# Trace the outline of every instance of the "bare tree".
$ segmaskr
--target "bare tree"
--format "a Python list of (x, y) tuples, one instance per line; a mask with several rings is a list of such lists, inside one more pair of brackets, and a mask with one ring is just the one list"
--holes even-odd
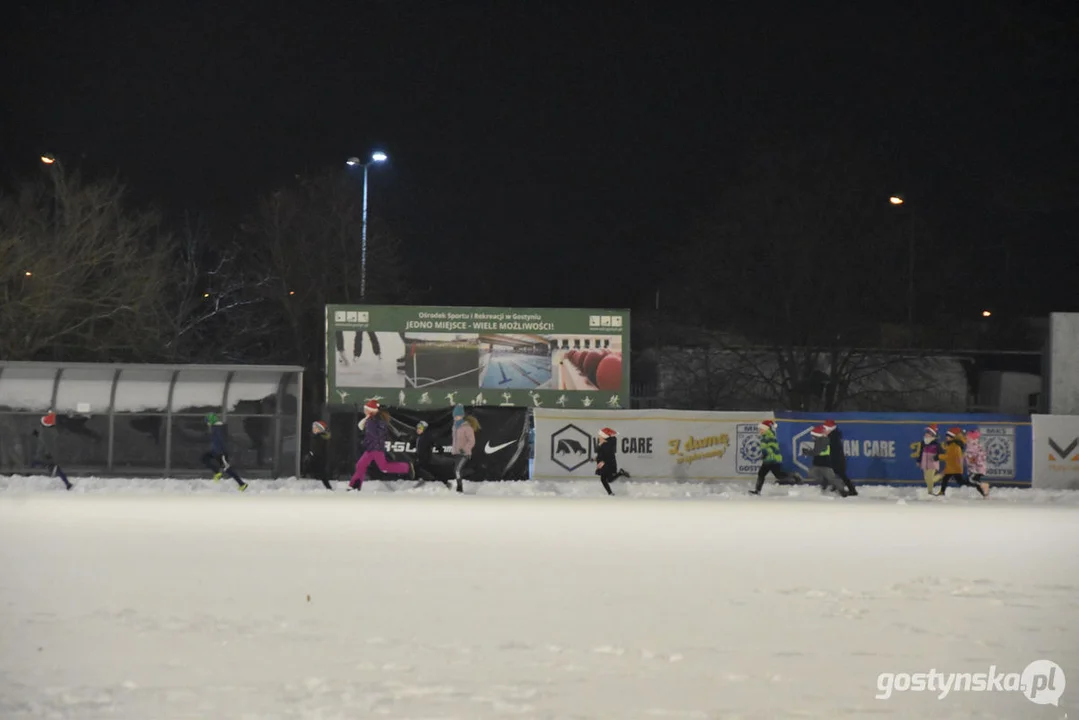
[[(706, 345), (723, 355), (697, 352), (682, 373), (691, 382), (704, 369), (721, 375), (723, 387), (737, 388), (744, 402), (767, 403), (798, 410), (834, 410), (850, 404), (857, 393), (886, 392), (884, 378), (894, 367), (911, 364), (911, 353), (880, 353), (864, 349), (881, 346), (881, 319), (902, 316), (908, 258), (901, 225), (888, 211), (887, 195), (864, 180), (869, 174), (845, 146), (823, 140), (811, 149), (780, 144), (756, 156), (739, 179), (722, 194), (709, 218), (698, 225), (678, 255), (665, 293), (685, 321), (724, 332), (708, 334)], [(933, 264), (936, 256), (927, 252), (920, 265)]]
[(162, 346), (164, 360), (189, 362), (251, 361), (265, 357), (266, 339), (274, 337), (272, 313), (266, 311), (266, 289), (274, 280), (268, 272), (247, 260), (242, 243), (236, 241), (216, 242), (204, 224), (188, 216), (172, 248), (172, 291), (161, 309), (160, 324), (165, 340)]
[(329, 303), (408, 303), (414, 295), (406, 277), (401, 241), (377, 218), (369, 218), (366, 298), (360, 295), (362, 264), (361, 252), (362, 196), (355, 184), (335, 170), (321, 174), (296, 177), (296, 182), (263, 198), (254, 216), (242, 226), (245, 233), (245, 263), (258, 270), (264, 280), (258, 288), (262, 302), (261, 309), (279, 330), (275, 337), (275, 353), (278, 360), (301, 363), (308, 368), (306, 398), (310, 400), (322, 397), (322, 372), (325, 366), (325, 306)]
[(114, 180), (86, 182), (76, 173), (68, 173), (58, 164), (51, 166), (49, 179), (23, 184), (12, 193), (0, 197), (0, 357), (18, 359), (54, 358), (92, 360), (138, 358), (152, 352), (159, 339), (154, 324), (170, 278), (168, 240), (156, 214), (128, 208), (123, 185)]

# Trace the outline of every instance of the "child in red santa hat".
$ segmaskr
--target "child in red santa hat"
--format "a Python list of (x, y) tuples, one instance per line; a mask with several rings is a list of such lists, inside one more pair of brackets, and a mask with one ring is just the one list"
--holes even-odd
[(609, 483), (618, 477), (630, 477), (629, 473), (618, 468), (617, 459), (617, 448), (616, 431), (606, 426), (597, 433), (598, 440), (596, 454), (597, 464), (595, 474), (598, 475), (608, 495), (614, 495)]
[(366, 401), (364, 408), (365, 418), (359, 422), (359, 428), (364, 432), (363, 445), (364, 451), (356, 463), (355, 471), (349, 484), (349, 490), (361, 491), (368, 467), (372, 461), (384, 473), (406, 475), (411, 478), (415, 478), (412, 466), (409, 462), (390, 462), (385, 455), (385, 448), (390, 432), (390, 416), (380, 405), (376, 399)]

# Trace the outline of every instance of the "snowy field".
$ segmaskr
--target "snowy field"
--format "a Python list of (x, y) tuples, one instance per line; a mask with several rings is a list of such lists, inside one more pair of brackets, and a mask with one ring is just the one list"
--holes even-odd
[[(226, 720), (398, 718), (414, 720), (844, 718), (1066, 718), (1079, 696), (1079, 493), (998, 489), (988, 501), (965, 489), (944, 500), (912, 489), (865, 488), (861, 497), (841, 500), (766, 485), (767, 497), (748, 497), (743, 486), (618, 484), (619, 498), (604, 497), (598, 484), (518, 483), (472, 485), (463, 497), (437, 486), (401, 491), (373, 481), (360, 494), (326, 491), (313, 482), (255, 483), (245, 495), (226, 482), (76, 479), (77, 490), (63, 493), (49, 478), (0, 478), (0, 718)], [(1018, 673), (1039, 658), (1054, 661), (1070, 681), (1057, 705), (1032, 703), (1019, 691), (900, 692), (877, 700), (880, 673)]]

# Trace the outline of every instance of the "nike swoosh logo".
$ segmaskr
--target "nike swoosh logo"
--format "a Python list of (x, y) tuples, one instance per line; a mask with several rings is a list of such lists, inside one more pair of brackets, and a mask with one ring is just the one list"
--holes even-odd
[(494, 453), (511, 445), (515, 444), (518, 440), (513, 440), (496, 446), (492, 446), (488, 440), (484, 451), (488, 454)]

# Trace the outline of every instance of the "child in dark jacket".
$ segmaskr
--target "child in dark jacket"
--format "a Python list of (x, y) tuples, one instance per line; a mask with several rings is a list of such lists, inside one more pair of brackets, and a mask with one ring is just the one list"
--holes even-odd
[(854, 496), (858, 494), (854, 484), (847, 474), (847, 466), (842, 432), (838, 427), (834, 420), (829, 420), (824, 423), (824, 427), (828, 435), (832, 468), (836, 475), (843, 483), (849, 495)]
[(614, 495), (610, 482), (615, 478), (618, 470), (616, 452), (617, 441), (612, 439), (616, 434), (614, 430), (609, 428), (602, 428), (598, 434), (598, 442), (596, 452), (596, 473), (599, 477), (608, 495)]
[(380, 405), (377, 400), (366, 401), (364, 408), (365, 418), (359, 422), (359, 428), (364, 432), (363, 445), (364, 452), (357, 461), (353, 475), (349, 484), (349, 490), (360, 491), (369, 466), (373, 461), (382, 473), (405, 475), (414, 479), (413, 466), (407, 462), (394, 462), (387, 460), (385, 453), (386, 446), (390, 433), (390, 416)]
[(51, 476), (59, 476), (65, 486), (66, 490), (71, 490), (73, 486), (59, 464), (55, 438), (57, 420), (55, 412), (51, 410), (41, 418), (41, 428), (33, 430), (33, 447), (31, 463), (32, 467), (43, 467), (48, 469)]
[(619, 469), (617, 461), (617, 448), (616, 431), (606, 426), (598, 432), (598, 439), (596, 453), (597, 464), (595, 474), (598, 475), (608, 495), (615, 495), (609, 483), (619, 477), (630, 477), (629, 473), (624, 470)]
[(830, 444), (827, 436), (827, 432), (823, 425), (813, 427), (810, 434), (813, 439), (813, 447), (806, 453), (813, 458), (810, 474), (811, 479), (824, 489), (830, 487), (845, 498), (848, 494), (847, 489), (836, 475), (832, 467), (830, 456)]
[(330, 447), (331, 435), (325, 423), (321, 421), (315, 421), (312, 425), (312, 435), (309, 449), (304, 458), (304, 475), (310, 477), (314, 477), (320, 480), (326, 489), (333, 490), (330, 481), (333, 475), (331, 466)]
[(223, 474), (227, 474), (236, 481), (238, 488), (241, 492), (248, 490), (248, 486), (231, 466), (228, 459), (227, 442), (224, 424), (215, 413), (210, 413), (205, 417), (210, 433), (211, 449), (202, 455), (201, 460), (214, 474), (213, 478), (215, 482), (219, 481)]
[[(420, 480), (415, 487), (420, 487), (430, 481), (437, 480), (433, 457), (434, 453), (434, 437), (428, 430), (429, 424), (425, 421), (420, 421), (416, 428), (416, 454), (415, 473)], [(438, 480), (448, 488), (452, 488), (452, 484), (447, 480)]]

